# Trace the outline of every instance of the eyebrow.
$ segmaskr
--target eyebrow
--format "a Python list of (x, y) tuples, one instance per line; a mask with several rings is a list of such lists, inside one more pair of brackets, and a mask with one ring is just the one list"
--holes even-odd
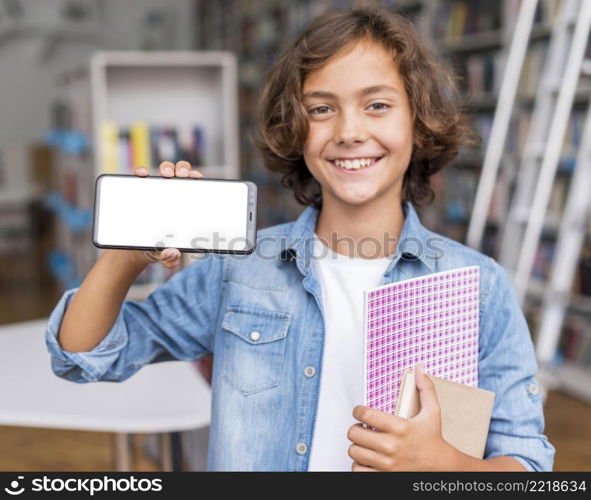
[[(401, 93), (395, 88), (387, 85), (378, 85), (364, 88), (356, 92), (358, 97), (365, 97), (369, 95), (384, 92), (391, 92), (397, 94)], [(314, 91), (304, 94), (303, 97), (304, 99), (309, 98), (332, 99), (336, 99), (338, 97), (336, 95), (330, 92), (326, 91)]]

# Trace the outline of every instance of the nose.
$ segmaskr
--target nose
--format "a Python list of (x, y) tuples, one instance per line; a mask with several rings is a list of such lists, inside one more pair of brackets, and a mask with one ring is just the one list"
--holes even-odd
[(350, 111), (344, 111), (339, 114), (335, 123), (334, 140), (338, 145), (343, 145), (361, 143), (367, 140), (367, 131), (364, 125), (363, 118), (351, 109)]

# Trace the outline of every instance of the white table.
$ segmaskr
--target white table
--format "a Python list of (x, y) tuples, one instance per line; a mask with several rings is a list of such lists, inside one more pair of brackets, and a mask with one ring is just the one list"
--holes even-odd
[[(164, 362), (146, 366), (128, 380), (120, 383), (102, 382), (78, 384), (57, 377), (51, 370), (49, 353), (46, 348), (44, 338), (47, 320), (37, 320), (0, 326), (0, 425), (109, 432), (115, 433), (117, 470), (130, 470), (130, 454), (127, 435), (137, 433), (158, 433), (167, 438), (169, 433), (197, 429), (209, 425), (211, 400), (209, 386), (191, 363), (183, 362)], [(164, 468), (170, 469), (171, 464), (169, 446), (164, 458)]]

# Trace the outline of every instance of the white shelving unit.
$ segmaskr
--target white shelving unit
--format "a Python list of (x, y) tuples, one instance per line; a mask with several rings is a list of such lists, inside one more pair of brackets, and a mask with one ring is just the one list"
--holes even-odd
[[(129, 127), (133, 122), (141, 121), (153, 126), (165, 126), (188, 127), (198, 125), (204, 130), (207, 144), (206, 164), (200, 168), (206, 175), (224, 178), (239, 178), (238, 149), (237, 83), (237, 66), (235, 56), (229, 52), (214, 51), (200, 52), (97, 52), (91, 60), (91, 81), (94, 145), (101, 145), (100, 129), (105, 122), (110, 121), (122, 127)], [(100, 149), (95, 149), (95, 173), (100, 174)]]
[[(67, 83), (60, 88), (57, 96), (62, 104), (66, 103), (73, 130), (87, 137), (91, 145), (90, 150), (83, 154), (73, 154), (60, 151), (55, 155), (58, 171), (58, 191), (71, 203), (68, 193), (75, 192), (76, 205), (70, 208), (92, 211), (95, 178), (103, 173), (101, 160), (103, 153), (102, 126), (109, 122), (119, 129), (128, 129), (135, 123), (141, 122), (148, 127), (192, 130), (197, 126), (203, 134), (203, 156), (198, 168), (207, 177), (232, 179), (240, 177), (237, 102), (237, 65), (235, 55), (225, 51), (191, 51), (157, 52), (119, 51), (115, 52), (97, 52), (92, 57), (88, 68), (65, 76)], [(91, 244), (90, 227), (75, 232), (63, 221), (58, 224), (59, 241), (63, 244), (61, 250), (73, 263), (78, 277), (83, 279), (101, 252)], [(142, 299), (166, 279), (169, 273), (159, 266), (150, 266), (150, 272), (143, 273), (142, 278), (130, 291), (129, 298)], [(148, 165), (155, 171), (158, 165)], [(72, 176), (76, 185), (72, 190)]]

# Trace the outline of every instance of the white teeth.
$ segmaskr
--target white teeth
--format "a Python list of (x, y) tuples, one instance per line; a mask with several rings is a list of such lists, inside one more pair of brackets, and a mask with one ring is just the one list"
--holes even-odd
[(339, 167), (351, 170), (357, 170), (368, 166), (372, 164), (374, 160), (371, 158), (362, 158), (364, 159), (344, 160), (334, 160), (335, 165)]

